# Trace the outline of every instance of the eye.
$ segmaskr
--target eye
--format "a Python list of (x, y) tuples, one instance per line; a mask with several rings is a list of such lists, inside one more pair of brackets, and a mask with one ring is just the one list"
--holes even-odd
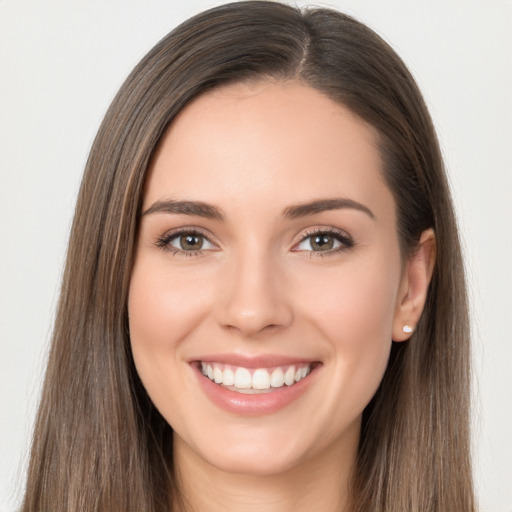
[(308, 233), (292, 250), (299, 251), (319, 252), (328, 253), (334, 253), (344, 249), (353, 247), (354, 243), (350, 236), (338, 230), (319, 230), (312, 233)]
[(176, 253), (189, 253), (186, 255), (193, 255), (190, 253), (198, 253), (205, 250), (214, 250), (218, 248), (203, 234), (194, 230), (182, 230), (169, 233), (158, 239), (157, 244), (159, 247), (164, 248)]

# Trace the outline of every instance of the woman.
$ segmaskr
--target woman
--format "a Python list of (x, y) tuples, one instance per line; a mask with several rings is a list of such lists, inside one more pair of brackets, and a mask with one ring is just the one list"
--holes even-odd
[(473, 510), (468, 432), (469, 346), (464, 280), (457, 233), (439, 149), (430, 118), (413, 79), (395, 53), (370, 30), (347, 16), (328, 10), (303, 11), (271, 2), (245, 2), (212, 9), (184, 23), (155, 46), (130, 75), (111, 105), (92, 148), (79, 195), (47, 373), (35, 433), (23, 510), (350, 510)]

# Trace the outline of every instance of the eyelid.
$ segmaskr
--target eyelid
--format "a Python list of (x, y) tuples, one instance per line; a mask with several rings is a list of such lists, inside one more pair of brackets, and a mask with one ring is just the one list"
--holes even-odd
[[(348, 232), (332, 226), (318, 226), (313, 228), (309, 228), (304, 232), (299, 235), (298, 239), (294, 242), (291, 250), (294, 252), (303, 252), (312, 253), (309, 255), (324, 256), (331, 255), (341, 251), (351, 249), (355, 244), (353, 237)], [(311, 237), (319, 234), (323, 234), (331, 236), (340, 242), (340, 246), (326, 251), (318, 251), (299, 249), (296, 248), (297, 246)]]
[[(313, 228), (309, 228), (301, 233), (294, 242), (290, 251), (310, 253), (310, 256), (325, 256), (334, 254), (352, 248), (355, 244), (353, 237), (345, 231), (331, 226), (318, 226)], [(182, 226), (182, 227), (170, 229), (156, 239), (155, 245), (162, 249), (178, 255), (187, 256), (201, 255), (205, 252), (220, 250), (219, 245), (212, 241), (212, 236), (205, 230), (196, 226)], [(172, 240), (183, 234), (194, 234), (203, 237), (213, 248), (200, 249), (188, 251), (169, 245)], [(334, 248), (323, 251), (318, 251), (301, 249), (297, 249), (297, 246), (311, 237), (319, 234), (323, 234), (331, 236), (341, 244)]]
[[(175, 228), (168, 230), (156, 239), (155, 245), (163, 250), (167, 250), (173, 253), (188, 256), (199, 255), (205, 252), (211, 251), (219, 249), (219, 245), (211, 240), (211, 235), (201, 228), (194, 226), (182, 226), (184, 227)], [(193, 251), (187, 251), (171, 246), (170, 243), (173, 239), (185, 234), (201, 235), (210, 244), (215, 248), (200, 249)]]

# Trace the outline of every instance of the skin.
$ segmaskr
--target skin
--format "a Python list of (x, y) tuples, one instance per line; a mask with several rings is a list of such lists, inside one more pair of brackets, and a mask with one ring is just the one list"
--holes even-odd
[[(175, 461), (183, 492), (193, 511), (259, 511), (346, 510), (350, 473), (354, 465), (362, 412), (378, 387), (386, 367), (392, 340), (403, 341), (411, 336), (402, 330), (404, 324), (414, 326), (421, 314), (434, 260), (435, 243), (432, 231), (425, 231), (415, 254), (405, 262), (400, 253), (393, 196), (384, 181), (376, 131), (345, 108), (313, 89), (295, 82), (263, 82), (227, 86), (202, 95), (183, 110), (165, 134), (152, 161), (144, 195), (141, 224), (129, 294), (129, 318), (132, 347), (137, 370), (151, 399), (174, 430)], [(201, 354), (233, 353), (248, 356), (277, 354), (320, 362), (305, 392), (292, 403), (272, 414), (245, 416), (221, 410), (204, 395), (189, 361)], [(156, 202), (169, 200), (206, 202), (222, 211), (223, 220), (182, 213), (148, 211)], [(325, 198), (345, 198), (365, 206), (371, 213), (352, 207), (330, 209), (293, 218), (282, 214), (291, 206)], [(177, 237), (163, 247), (162, 237), (177, 228), (194, 228), (205, 236), (202, 251), (184, 251)], [(325, 232), (334, 229), (353, 240), (353, 247), (337, 242), (332, 250), (312, 250), (310, 234), (317, 229)]]

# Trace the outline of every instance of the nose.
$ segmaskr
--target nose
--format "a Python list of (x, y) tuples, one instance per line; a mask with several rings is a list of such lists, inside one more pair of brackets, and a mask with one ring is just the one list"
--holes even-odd
[(251, 254), (242, 254), (234, 261), (230, 262), (224, 276), (217, 308), (217, 320), (222, 327), (236, 331), (247, 337), (253, 337), (264, 332), (273, 332), (287, 327), (293, 322), (293, 313), (289, 296), (289, 291), (284, 274), (279, 267), (279, 262), (274, 261), (268, 254), (259, 251)]

